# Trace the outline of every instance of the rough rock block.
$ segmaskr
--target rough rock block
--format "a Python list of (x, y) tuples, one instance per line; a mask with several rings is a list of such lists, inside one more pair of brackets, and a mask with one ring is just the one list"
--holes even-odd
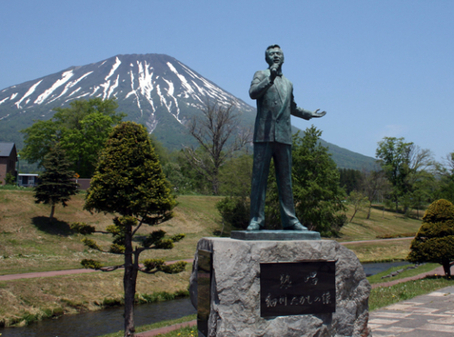
[[(211, 302), (208, 323), (208, 336), (244, 337), (261, 336), (267, 337), (282, 336), (290, 337), (294, 336), (341, 337), (352, 336), (371, 337), (368, 327), (368, 300), (371, 287), (360, 263), (355, 254), (335, 241), (325, 240), (285, 241), (245, 241), (226, 238), (202, 238), (198, 243), (198, 249), (212, 251)], [(335, 284), (336, 288), (336, 311), (332, 313), (297, 315), (268, 318), (260, 317), (260, 263), (295, 262), (303, 260), (336, 260)], [(192, 302), (197, 309), (197, 271), (198, 255), (196, 251), (190, 283), (190, 290)]]

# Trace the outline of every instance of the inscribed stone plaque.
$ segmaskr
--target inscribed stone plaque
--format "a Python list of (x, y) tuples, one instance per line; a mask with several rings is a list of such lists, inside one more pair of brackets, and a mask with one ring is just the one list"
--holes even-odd
[(318, 260), (314, 261), (307, 261), (291, 263), (264, 263), (260, 264), (260, 298), (261, 317), (267, 317), (308, 314), (325, 313), (330, 313), (335, 311), (336, 302), (335, 278), (335, 261)]
[(198, 293), (197, 306), (197, 322), (198, 330), (205, 336), (207, 336), (208, 330), (208, 319), (210, 312), (211, 292), (210, 285), (211, 287), (212, 264), (212, 253), (209, 251), (199, 249), (198, 252), (197, 279), (197, 289)]

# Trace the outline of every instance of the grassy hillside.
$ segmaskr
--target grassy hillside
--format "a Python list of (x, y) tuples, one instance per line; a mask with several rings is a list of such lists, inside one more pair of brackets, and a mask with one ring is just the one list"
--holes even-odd
[[(82, 235), (72, 232), (69, 227), (70, 223), (78, 221), (93, 225), (102, 230), (112, 223), (113, 215), (100, 213), (95, 215), (83, 210), (85, 194), (79, 194), (72, 198), (67, 207), (57, 206), (55, 215), (56, 221), (49, 223), (50, 206), (34, 203), (33, 192), (29, 190), (0, 190), (0, 275), (29, 272), (81, 268), (80, 260), (85, 258), (97, 259), (106, 264), (121, 264), (121, 257), (115, 255), (102, 253), (87, 248), (81, 243)], [(143, 258), (147, 258), (151, 255), (161, 257), (167, 260), (185, 259), (193, 257), (197, 241), (202, 236), (214, 236), (213, 231), (221, 230), (220, 222), (214, 206), (219, 198), (211, 197), (183, 196), (178, 198), (179, 203), (174, 212), (174, 218), (164, 224), (152, 227), (148, 226), (142, 227), (140, 233), (144, 235), (156, 229), (162, 229), (170, 234), (185, 233), (186, 237), (175, 249), (162, 251), (154, 250), (143, 254)], [(96, 234), (91, 237), (97, 240), (101, 245), (106, 247), (110, 242), (110, 235)]]
[[(366, 219), (367, 213), (366, 214), (367, 209), (359, 210), (351, 223), (344, 225), (341, 231), (341, 239), (338, 241), (347, 241), (370, 240), (382, 238), (405, 237), (414, 236), (421, 225), (422, 212), (419, 212), (419, 218), (415, 213), (411, 219), (401, 214), (397, 214), (390, 210), (385, 210), (380, 206), (372, 207), (370, 219)], [(354, 211), (350, 208), (347, 212), (347, 218), (350, 219)]]
[[(34, 203), (32, 190), (10, 190), (0, 189), (0, 275), (30, 272), (80, 268), (80, 260), (84, 258), (98, 259), (107, 264), (122, 264), (120, 257), (87, 249), (80, 241), (82, 236), (73, 232), (68, 228), (71, 222), (80, 221), (95, 225), (101, 230), (111, 223), (112, 215), (92, 214), (82, 210), (85, 194), (79, 194), (70, 201), (68, 207), (57, 207), (55, 215), (58, 220), (53, 223), (48, 223), (49, 206)], [(95, 273), (6, 281), (0, 282), (0, 325), (22, 324), (45, 317), (88, 310), (99, 310), (107, 305), (120, 303), (122, 298), (122, 269), (111, 273), (93, 272)], [(141, 230), (141, 234), (146, 234), (155, 229), (162, 229), (171, 234), (185, 232), (186, 238), (177, 244), (173, 250), (155, 250), (143, 254), (143, 258), (160, 257), (168, 261), (193, 258), (197, 242), (201, 237), (219, 235), (224, 230), (223, 235), (229, 236), (230, 228), (223, 229), (215, 205), (221, 197), (191, 196), (180, 196), (174, 212), (174, 219), (155, 227), (146, 227)], [(416, 232), (420, 225), (420, 220), (406, 219), (399, 215), (374, 208), (370, 220), (365, 220), (365, 211), (360, 211), (353, 221), (342, 229), (339, 241), (370, 240), (382, 235), (401, 236)], [(152, 300), (156, 297), (166, 298), (170, 295), (161, 293), (186, 293), (191, 267), (188, 265), (185, 272), (175, 275), (168, 275), (160, 273), (153, 275), (139, 275), (137, 288), (138, 296), (143, 302)], [(410, 240), (363, 243), (346, 245), (363, 261), (405, 258)], [(95, 239), (106, 247), (110, 243), (108, 235), (96, 234)]]
[[(122, 264), (121, 257), (87, 249), (81, 242), (82, 235), (71, 232), (68, 225), (72, 222), (81, 221), (95, 225), (101, 230), (110, 224), (112, 215), (94, 214), (82, 210), (85, 194), (79, 194), (70, 201), (67, 208), (57, 207), (55, 216), (58, 220), (53, 223), (48, 222), (49, 206), (34, 203), (32, 190), (8, 190), (0, 189), (0, 275), (30, 272), (80, 268), (80, 259), (91, 258), (100, 260), (106, 264)], [(110, 305), (120, 304), (123, 296), (122, 270), (107, 273), (97, 272), (93, 273), (41, 278), (25, 279), (0, 282), (0, 325), (20, 325), (44, 318), (89, 310), (98, 310)], [(179, 204), (175, 210), (174, 218), (161, 226), (143, 228), (140, 234), (145, 234), (155, 229), (162, 229), (171, 234), (183, 232), (187, 235), (185, 239), (177, 244), (173, 250), (155, 250), (142, 254), (144, 258), (159, 257), (169, 260), (185, 259), (193, 257), (198, 239), (204, 236), (214, 236), (213, 231), (221, 230), (214, 205), (219, 198), (191, 196), (178, 198)], [(138, 299), (143, 302), (170, 298), (174, 295), (186, 293), (192, 266), (188, 265), (185, 272), (174, 275), (168, 275), (160, 272), (153, 275), (139, 275), (137, 286)], [(109, 235), (95, 234), (95, 239), (106, 247), (109, 242)]]
[[(378, 206), (373, 208), (369, 219), (366, 219), (366, 209), (359, 211), (351, 223), (344, 226), (341, 231), (341, 237), (337, 240), (341, 242), (374, 240), (382, 238), (395, 238), (398, 240), (383, 240), (380, 242), (367, 242), (344, 245), (355, 253), (361, 262), (373, 262), (399, 260), (405, 259), (409, 252), (411, 240), (402, 238), (414, 237), (422, 222), (415, 213), (413, 218), (404, 217), (402, 214), (397, 214), (391, 211), (385, 210)], [(349, 220), (353, 213), (353, 209), (349, 209), (347, 216)], [(423, 216), (420, 211), (419, 217)]]
[[(79, 194), (71, 200), (66, 208), (58, 206), (56, 210), (56, 221), (49, 223), (50, 206), (34, 203), (33, 192), (29, 190), (8, 190), (0, 189), (0, 275), (29, 272), (80, 268), (80, 260), (86, 258), (97, 259), (106, 264), (121, 264), (121, 257), (88, 249), (81, 242), (82, 236), (68, 229), (71, 222), (79, 221), (94, 225), (100, 230), (111, 224), (112, 214), (92, 214), (83, 210), (84, 194)], [(174, 219), (155, 227), (143, 226), (140, 234), (146, 234), (155, 229), (162, 229), (170, 234), (185, 233), (187, 237), (172, 250), (155, 250), (144, 253), (143, 259), (153, 256), (171, 260), (192, 258), (198, 241), (201, 237), (219, 235), (223, 229), (215, 204), (221, 197), (193, 196), (180, 196), (174, 212)], [(414, 236), (421, 224), (421, 220), (405, 218), (401, 215), (375, 208), (367, 221), (365, 211), (359, 211), (352, 223), (345, 225), (342, 229), (339, 241), (371, 240), (382, 237)], [(374, 250), (368, 255), (360, 245), (348, 245), (348, 247), (358, 253), (361, 260), (374, 260)], [(399, 254), (399, 258), (404, 258), (408, 248), (409, 242), (404, 241), (404, 248), (400, 242), (387, 242), (385, 250), (392, 246), (398, 246), (406, 251)], [(106, 247), (110, 242), (110, 235), (96, 234), (92, 237)], [(223, 235), (229, 235), (231, 229), (225, 228)], [(349, 219), (352, 211), (346, 213)], [(364, 244), (370, 250), (371, 244)]]

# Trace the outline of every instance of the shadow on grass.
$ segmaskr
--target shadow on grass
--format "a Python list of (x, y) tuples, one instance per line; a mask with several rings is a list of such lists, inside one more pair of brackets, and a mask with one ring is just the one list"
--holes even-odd
[(370, 229), (371, 227), (371, 226), (358, 221), (358, 222), (353, 220), (353, 221), (350, 222), (345, 225), (352, 224), (353, 224), (366, 229)]
[(36, 227), (38, 229), (48, 234), (64, 236), (68, 236), (74, 233), (70, 228), (70, 225), (64, 221), (60, 221), (54, 218), (51, 222), (50, 217), (42, 216), (32, 217), (32, 222)]

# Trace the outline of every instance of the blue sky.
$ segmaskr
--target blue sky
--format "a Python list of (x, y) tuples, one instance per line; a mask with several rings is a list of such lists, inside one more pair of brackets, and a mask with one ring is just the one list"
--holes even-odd
[(308, 121), (293, 119), (293, 124), (302, 129), (313, 124), (323, 131), (322, 139), (337, 145), (374, 158), (377, 142), (386, 137), (403, 137), (424, 149), (430, 149), (439, 161), (454, 149), (454, 1), (386, 0), (336, 0), (254, 1), (242, 0), (216, 1), (160, 0), (152, 1), (92, 0), (86, 1), (17, 0), (3, 2), (0, 14), (0, 89), (48, 75), (72, 66), (89, 64), (120, 54), (164, 53), (174, 57), (232, 94), (255, 106), (255, 102), (248, 97), (249, 84), (255, 71), (266, 68), (264, 51), (268, 45), (278, 43), (285, 53), (284, 74), (293, 82), (295, 100), (300, 107), (313, 110), (320, 108), (329, 112), (324, 118)]

